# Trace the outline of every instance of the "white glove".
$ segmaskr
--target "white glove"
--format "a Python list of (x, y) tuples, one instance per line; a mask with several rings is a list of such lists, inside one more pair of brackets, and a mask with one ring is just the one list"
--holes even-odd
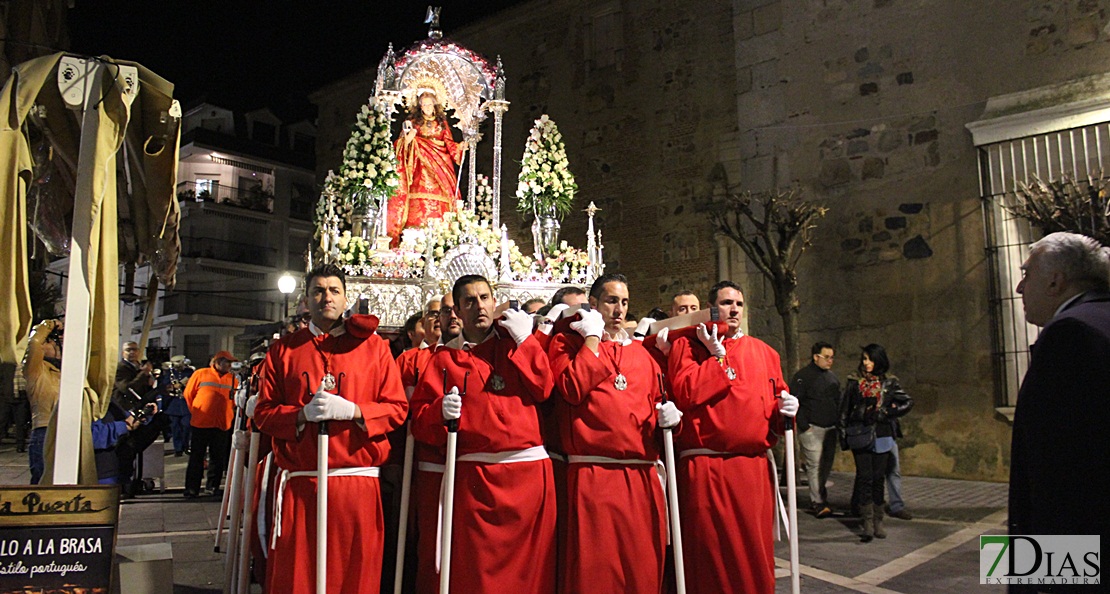
[(569, 309), (569, 305), (562, 303), (553, 306), (549, 311), (545, 317), (549, 322), (553, 323), (559, 319), (565, 310)]
[(699, 339), (707, 348), (714, 357), (722, 358), (726, 356), (726, 349), (718, 338), (716, 323), (712, 325), (712, 332), (710, 332), (704, 324), (699, 324), (697, 328), (697, 335)]
[(656, 348), (665, 356), (669, 356), (672, 345), (668, 340), (669, 332), (669, 328), (663, 328), (656, 334)]
[(445, 421), (459, 419), (461, 416), (462, 400), (457, 387), (452, 387), (450, 391), (444, 395), (442, 406), (442, 416)]
[(779, 411), (782, 415), (790, 417), (795, 417), (800, 407), (799, 399), (785, 390), (781, 391), (781, 403)]
[(250, 397), (247, 401), (245, 407), (245, 413), (247, 417), (253, 419), (254, 417), (254, 413), (258, 404), (259, 396), (256, 394)]
[(646, 336), (651, 326), (656, 320), (646, 317), (640, 320), (635, 329), (633, 335), (635, 339), (642, 340)]
[(679, 424), (683, 413), (679, 411), (673, 402), (656, 403), (657, 417), (657, 423), (660, 428), (673, 428)]
[(249, 438), (246, 431), (236, 430), (233, 434), (232, 446), (234, 450), (246, 450), (249, 444)]
[(501, 326), (505, 328), (518, 345), (522, 343), (531, 335), (533, 326), (532, 321), (532, 316), (522, 311), (509, 309), (502, 314), (501, 322)]
[(304, 406), (305, 419), (310, 422), (316, 422), (332, 420), (344, 421), (345, 420), (353, 420), (357, 406), (353, 403), (338, 395), (325, 391), (321, 385), (310, 402)]
[(595, 310), (590, 310), (586, 311), (579, 311), (581, 319), (570, 324), (570, 328), (576, 331), (584, 337), (594, 336), (600, 338), (604, 332), (605, 324), (604, 320), (601, 314)]
[(241, 409), (245, 409), (248, 397), (247, 394), (249, 386), (249, 382), (241, 382), (236, 392), (235, 402), (237, 407)]

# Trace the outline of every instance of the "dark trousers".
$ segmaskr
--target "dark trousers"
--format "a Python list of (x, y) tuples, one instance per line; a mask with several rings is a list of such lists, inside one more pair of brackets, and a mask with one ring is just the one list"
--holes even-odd
[(14, 426), (14, 437), (18, 448), (21, 452), (27, 445), (27, 439), (30, 428), (30, 406), (26, 397), (11, 399), (0, 399), (0, 439), (5, 437), (10, 426)]
[(116, 451), (119, 467), (118, 474), (120, 484), (127, 485), (130, 480), (140, 480), (142, 476), (135, 476), (135, 461), (157, 438), (169, 424), (169, 417), (163, 413), (157, 413), (147, 422), (132, 430), (120, 438), (116, 445)]
[(191, 416), (178, 416), (170, 415), (172, 432), (172, 439), (175, 453), (180, 453), (189, 449), (191, 432), (190, 422)]
[(890, 457), (890, 451), (881, 454), (870, 451), (852, 450), (856, 468), (855, 485), (855, 492), (860, 505), (871, 503), (882, 506), (884, 500), (884, 492), (886, 472)]
[(47, 427), (41, 427), (32, 430), (30, 443), (28, 449), (29, 466), (31, 474), (30, 480), (31, 484), (35, 485), (39, 483), (44, 472), (44, 447)]
[(205, 428), (191, 427), (191, 451), (186, 471), (185, 484), (186, 491), (199, 492), (202, 474), (204, 474), (204, 462), (207, 455), (209, 461), (207, 473), (206, 489), (219, 490), (223, 473), (227, 466), (230, 448), (231, 436), (231, 431), (214, 428)]

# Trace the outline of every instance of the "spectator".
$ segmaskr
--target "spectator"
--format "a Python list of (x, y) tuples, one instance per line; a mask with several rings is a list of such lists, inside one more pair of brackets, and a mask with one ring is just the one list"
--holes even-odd
[(542, 298), (533, 298), (526, 301), (522, 304), (521, 308), (525, 313), (534, 314), (538, 312), (546, 303)]
[(27, 449), (27, 441), (30, 425), (30, 410), (27, 398), (26, 381), (19, 366), (4, 364), (2, 373), (4, 384), (11, 392), (0, 397), (0, 439), (7, 435), (9, 427), (14, 427), (14, 436), (17, 453), (25, 453)]
[(232, 424), (234, 413), (232, 400), (237, 386), (236, 378), (231, 372), (231, 363), (238, 361), (229, 351), (219, 351), (212, 359), (209, 367), (198, 370), (189, 378), (184, 395), (190, 411), (191, 449), (186, 472), (184, 497), (195, 498), (201, 495), (200, 486), (206, 457), (208, 461), (207, 480), (204, 495), (218, 494), (223, 473), (227, 465), (230, 446)]
[[(1020, 387), (1013, 424), (1009, 501), (1009, 533), (1015, 535), (1110, 535), (1106, 498), (1110, 483), (1105, 453), (1110, 449), (1107, 428), (1110, 419), (1107, 403), (1110, 377), (1110, 251), (1091, 238), (1071, 233), (1052, 233), (1032, 245), (1028, 259), (1022, 265), (1023, 276), (1015, 291), (1021, 295), (1026, 321), (1042, 328), (1031, 353), (1028, 369)], [(1044, 586), (1029, 586), (1030, 591), (1052, 589)]]
[(31, 473), (31, 484), (38, 484), (42, 477), (44, 469), (43, 453), (49, 420), (58, 401), (60, 388), (61, 346), (62, 341), (61, 332), (64, 326), (62, 320), (45, 320), (36, 326), (29, 337), (27, 353), (23, 363), (23, 374), (26, 379), (27, 393), (31, 408), (32, 430), (28, 451), (29, 465)]
[(113, 401), (124, 410), (135, 410), (142, 406), (144, 396), (154, 388), (155, 383), (150, 362), (142, 362), (139, 345), (131, 340), (123, 344), (121, 355), (122, 359), (117, 366), (112, 397)]
[(840, 395), (839, 380), (831, 370), (834, 358), (834, 347), (826, 342), (816, 342), (811, 349), (812, 361), (793, 376), (790, 385), (791, 392), (801, 401), (797, 419), (798, 437), (805, 460), (812, 510), (816, 517), (823, 518), (831, 515), (832, 511), (828, 504), (826, 483), (836, 454), (838, 416)]
[[(855, 490), (858, 494), (863, 525), (862, 542), (870, 542), (874, 537), (886, 538), (882, 525), (885, 476), (897, 428), (894, 420), (906, 414), (913, 407), (913, 402), (894, 375), (888, 373), (890, 365), (885, 349), (879, 344), (870, 344), (862, 348), (858, 373), (848, 377), (841, 409), (841, 425), (844, 429), (845, 439), (842, 449), (851, 449), (856, 467)], [(855, 441), (855, 434), (870, 438)]]
[(164, 401), (165, 411), (171, 422), (172, 440), (176, 457), (180, 457), (189, 451), (191, 416), (188, 405), (184, 397), (184, 389), (186, 383), (193, 372), (183, 355), (176, 355), (170, 359), (170, 367), (163, 375), (163, 382), (167, 391)]

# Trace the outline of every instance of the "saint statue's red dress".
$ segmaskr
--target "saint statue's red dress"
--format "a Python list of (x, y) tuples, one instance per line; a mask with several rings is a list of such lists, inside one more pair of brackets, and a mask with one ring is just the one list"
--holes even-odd
[(679, 337), (668, 359), (676, 404), (684, 415), (676, 437), (680, 455), (678, 478), (687, 592), (692, 594), (749, 593), (773, 594), (775, 590), (773, 546), (776, 498), (766, 451), (775, 444), (784, 427), (775, 396), (788, 388), (782, 377), (779, 354), (757, 338), (743, 336), (723, 339), (727, 357), (718, 362), (699, 342)]
[(309, 423), (297, 428), (297, 416), (325, 376), (325, 368), (339, 380), (337, 394), (358, 405), (364, 421), (330, 421), (328, 503), (329, 510), (327, 583), (329, 592), (352, 593), (378, 592), (381, 574), (384, 523), (379, 482), (370, 469), (383, 465), (389, 456), (388, 432), (403, 424), (408, 407), (399, 374), (386, 342), (376, 334), (363, 339), (351, 335), (341, 325), (328, 334), (320, 334), (314, 325), (282, 338), (272, 346), (265, 361), (255, 420), (262, 431), (273, 437), (275, 472), (304, 473), (280, 478), (275, 493), (275, 522), (268, 564), (267, 591), (309, 593), (315, 591), (317, 423)]
[(459, 195), (456, 165), (461, 156), (462, 146), (453, 140), (450, 128), (445, 119), (424, 120), (415, 126), (416, 133), (409, 143), (403, 130), (395, 143), (400, 184), (396, 193), (388, 201), (387, 230), (394, 246), (398, 243), (402, 231), (406, 228), (423, 226), (428, 220), (442, 217), (445, 213), (454, 211)]
[(657, 593), (662, 590), (666, 539), (664, 495), (656, 467), (660, 452), (656, 442), (656, 403), (661, 402), (658, 379), (659, 367), (640, 341), (631, 341), (623, 331), (617, 340), (602, 340), (597, 355), (583, 347), (584, 339), (576, 333), (558, 333), (553, 336), (548, 350), (557, 394), (555, 413), (562, 443), (568, 454), (566, 528), (561, 584), (562, 592)]
[(537, 404), (548, 398), (553, 384), (547, 357), (532, 335), (519, 345), (503, 330), (493, 330), (485, 341), (479, 344), (464, 343), (461, 336), (436, 352), (428, 364), (412, 399), (415, 440), (443, 448), (447, 435), (442, 414), (445, 369), (448, 389), (456, 385), (464, 394), (458, 436), (450, 591), (455, 592), (508, 592), (524, 594), (552, 594), (555, 586), (555, 531), (556, 509), (551, 463), (543, 447)]

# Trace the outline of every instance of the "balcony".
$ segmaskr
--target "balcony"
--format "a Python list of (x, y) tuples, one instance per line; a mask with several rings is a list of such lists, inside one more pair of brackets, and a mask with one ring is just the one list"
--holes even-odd
[(166, 295), (162, 302), (162, 315), (185, 314), (196, 314), (217, 316), (227, 318), (235, 318), (265, 321), (269, 320), (275, 304), (263, 300), (232, 297), (226, 295), (194, 294), (185, 292)]
[(182, 250), (181, 254), (183, 258), (208, 258), (238, 263), (274, 268), (278, 266), (278, 250), (254, 244), (241, 243), (221, 239), (202, 237), (182, 237)]
[(241, 189), (215, 184), (198, 190), (196, 182), (182, 182), (177, 185), (177, 197), (179, 201), (210, 202), (265, 213), (273, 213), (274, 197), (273, 193), (260, 190), (248, 189)]

